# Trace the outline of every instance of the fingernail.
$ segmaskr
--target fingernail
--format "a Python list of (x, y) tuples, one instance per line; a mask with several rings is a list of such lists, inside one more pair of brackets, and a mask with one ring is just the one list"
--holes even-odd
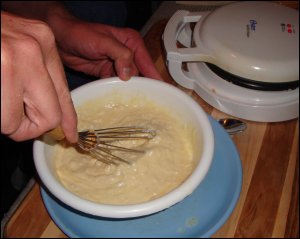
[(129, 80), (131, 76), (131, 68), (129, 67), (124, 67), (122, 71), (122, 74), (124, 78), (124, 80)]

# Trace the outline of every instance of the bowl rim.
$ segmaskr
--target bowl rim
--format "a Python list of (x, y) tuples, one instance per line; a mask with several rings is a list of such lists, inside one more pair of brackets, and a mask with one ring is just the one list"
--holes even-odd
[[(205, 143), (212, 147), (203, 147), (201, 160), (199, 161), (194, 170), (182, 184), (170, 192), (156, 199), (141, 203), (129, 205), (112, 205), (96, 203), (80, 197), (68, 190), (53, 176), (48, 168), (44, 154), (44, 149), (45, 143), (40, 139), (35, 140), (33, 146), (33, 155), (35, 166), (43, 184), (56, 198), (74, 209), (90, 215), (112, 218), (129, 218), (143, 216), (155, 213), (168, 208), (179, 202), (189, 195), (196, 189), (208, 172), (213, 159), (214, 145), (214, 134), (208, 116), (201, 106), (197, 103), (183, 91), (168, 83), (144, 77), (132, 77), (129, 82), (132, 84), (160, 85), (171, 91), (176, 92), (180, 97), (197, 110), (193, 112), (202, 120), (201, 129), (206, 136)], [(71, 92), (72, 97), (83, 89), (87, 89), (96, 85), (119, 84), (124, 82), (117, 77), (112, 77), (110, 78), (97, 80), (77, 88)]]

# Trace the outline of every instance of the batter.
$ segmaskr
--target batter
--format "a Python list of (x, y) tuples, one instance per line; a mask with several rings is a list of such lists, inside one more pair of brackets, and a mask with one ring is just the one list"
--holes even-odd
[(157, 198), (169, 192), (181, 184), (191, 173), (196, 163), (193, 153), (193, 138), (194, 132), (192, 127), (188, 125), (176, 114), (146, 98), (140, 95), (131, 98), (119, 96), (117, 97), (113, 94), (105, 97), (105, 99), (99, 99), (88, 102), (77, 108), (79, 130), (106, 128), (120, 126), (139, 126), (156, 130), (156, 138), (142, 142), (137, 140), (125, 143), (132, 148), (142, 148), (146, 152), (143, 154), (135, 154), (125, 155), (126, 159), (130, 160), (132, 164), (121, 163), (117, 165), (108, 165), (96, 160), (88, 155), (80, 153), (73, 147), (65, 147), (56, 144), (55, 163), (58, 176), (64, 186), (72, 192), (81, 197), (95, 202), (118, 205), (133, 204), (144, 202)]

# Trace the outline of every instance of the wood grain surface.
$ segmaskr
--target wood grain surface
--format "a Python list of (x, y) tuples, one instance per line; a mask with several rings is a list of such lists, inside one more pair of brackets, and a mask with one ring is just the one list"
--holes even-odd
[[(237, 237), (253, 237), (299, 238), (299, 151), (298, 147), (299, 135), (299, 119), (276, 123), (263, 123), (247, 121), (248, 126), (246, 131), (232, 138), (239, 152), (243, 170), (243, 185), (239, 200), (234, 210), (228, 220), (212, 237)], [(37, 182), (8, 222), (4, 233), (5, 237), (61, 238), (66, 236), (55, 224), (50, 218), (41, 198), (39, 185)], [(202, 106), (206, 112), (215, 118), (226, 117), (227, 115), (215, 109), (202, 100), (197, 94), (178, 85), (170, 76), (166, 67), (161, 38), (167, 20), (163, 20), (154, 25), (145, 37), (145, 42), (158, 69), (166, 81), (184, 91)]]

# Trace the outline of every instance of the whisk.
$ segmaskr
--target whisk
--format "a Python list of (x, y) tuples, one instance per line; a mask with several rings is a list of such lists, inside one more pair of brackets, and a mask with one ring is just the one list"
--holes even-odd
[[(140, 127), (130, 126), (128, 127), (120, 127), (108, 128), (93, 130), (89, 130), (78, 132), (78, 139), (77, 146), (83, 150), (88, 153), (96, 159), (104, 163), (109, 164), (117, 164), (118, 162), (122, 162), (130, 164), (130, 161), (116, 155), (116, 152), (141, 153), (146, 153), (142, 150), (134, 149), (125, 147), (117, 146), (112, 143), (117, 141), (132, 140), (148, 140), (153, 139), (156, 135), (156, 131), (154, 130), (144, 128)], [(65, 136), (61, 128), (59, 127), (47, 133), (47, 135), (56, 140), (61, 140), (65, 138)]]

